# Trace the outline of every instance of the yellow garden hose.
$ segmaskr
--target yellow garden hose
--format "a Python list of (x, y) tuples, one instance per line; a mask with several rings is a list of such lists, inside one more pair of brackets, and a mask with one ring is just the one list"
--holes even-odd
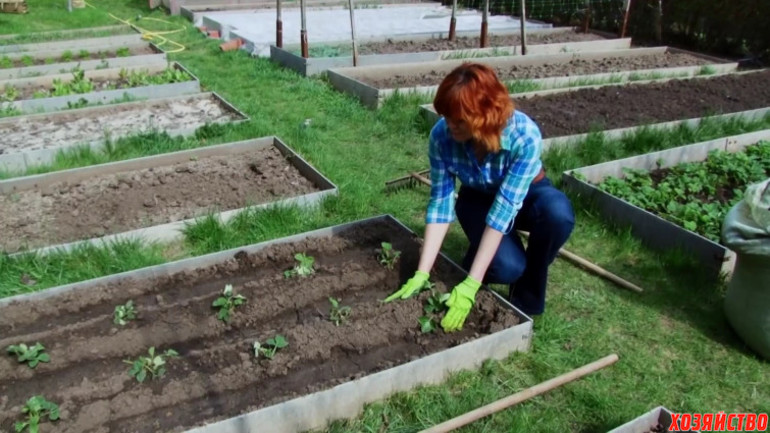
[[(157, 39), (160, 41), (154, 43), (159, 47), (167, 43), (177, 46), (179, 48), (165, 51), (167, 53), (176, 53), (186, 50), (185, 46), (163, 36), (181, 32), (185, 30), (184, 26), (174, 30), (160, 31), (152, 31), (131, 23), (129, 20), (122, 19), (110, 13), (107, 13), (110, 17), (122, 23), (127, 25), (141, 33), (142, 39), (149, 40)], [(149, 17), (137, 17), (135, 21), (143, 20), (154, 21), (172, 25), (173, 23), (161, 19)], [(86, 1), (85, 4), (89, 7), (96, 9), (99, 9)]]

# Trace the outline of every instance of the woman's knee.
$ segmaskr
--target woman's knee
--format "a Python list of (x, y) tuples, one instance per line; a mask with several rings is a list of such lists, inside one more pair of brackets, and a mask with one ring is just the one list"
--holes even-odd
[(526, 256), (523, 254), (498, 254), (493, 259), (488, 269), (485, 279), (487, 283), (498, 284), (511, 284), (517, 281), (524, 272), (526, 265)]

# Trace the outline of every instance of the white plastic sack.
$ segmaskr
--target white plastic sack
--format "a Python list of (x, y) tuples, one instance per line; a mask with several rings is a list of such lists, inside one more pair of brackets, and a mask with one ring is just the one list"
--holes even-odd
[(765, 181), (748, 187), (744, 199), (732, 208), (726, 216), (723, 226), (722, 235), (724, 245), (735, 252), (737, 257), (734, 273), (728, 287), (725, 302), (725, 311), (728, 319), (734, 329), (747, 345), (764, 357), (770, 360), (770, 178)]

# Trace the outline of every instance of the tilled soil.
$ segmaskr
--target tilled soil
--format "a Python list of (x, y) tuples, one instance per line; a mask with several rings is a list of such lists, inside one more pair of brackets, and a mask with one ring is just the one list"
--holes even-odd
[[(118, 58), (117, 49), (113, 50), (105, 50), (90, 52), (87, 57), (80, 57), (79, 51), (73, 51), (71, 59), (65, 59), (60, 56), (56, 57), (42, 58), (35, 58), (30, 62), (25, 62), (20, 59), (10, 59), (10, 65), (4, 59), (2, 54), (0, 54), (0, 69), (15, 67), (23, 67), (48, 64), (62, 63), (87, 60), (95, 60), (111, 58)], [(128, 56), (134, 56), (152, 54), (157, 53), (149, 46), (144, 46), (140, 47), (130, 47), (127, 52)]]
[[(594, 60), (576, 59), (565, 63), (528, 66), (518, 66), (494, 67), (499, 79), (504, 81), (566, 76), (574, 76), (601, 73), (616, 73), (626, 71), (687, 66), (704, 65), (711, 62), (688, 54), (666, 52), (662, 54), (633, 57), (610, 57)], [(365, 76), (356, 76), (358, 80), (380, 89), (438, 85), (452, 69), (442, 69), (416, 75), (400, 74), (385, 78), (369, 78)]]
[[(375, 42), (363, 44), (358, 48), (360, 55), (377, 54), (388, 54), (468, 49), (480, 48), (480, 37), (457, 37), (455, 41), (437, 38), (419, 41), (400, 41), (390, 39), (384, 42)], [(582, 33), (572, 31), (550, 34), (527, 34), (527, 44), (541, 44), (603, 40), (601, 36), (591, 33)], [(519, 35), (489, 35), (487, 47), (503, 47), (520, 45), (521, 40)]]
[(0, 122), (0, 154), (12, 153), (65, 146), (102, 140), (108, 132), (113, 138), (143, 131), (154, 127), (161, 130), (176, 129), (193, 129), (209, 123), (223, 123), (236, 120), (241, 117), (212, 97), (192, 97), (171, 101), (148, 101), (140, 105), (117, 104), (113, 107), (96, 112), (88, 111), (89, 115), (67, 112), (55, 113), (47, 116), (19, 117)]
[(33, 190), (0, 196), (0, 230), (3, 234), (0, 243), (6, 252), (14, 252), (25, 247), (37, 247), (97, 237), (192, 218), (214, 210), (224, 211), (317, 191), (317, 187), (289, 163), (275, 147), (270, 147), (245, 154), (212, 157), (155, 168), (129, 171), (94, 177), (78, 183), (61, 182)]
[[(422, 334), (418, 323), (428, 291), (408, 300), (384, 304), (380, 302), (413, 275), (419, 257), (419, 243), (401, 228), (380, 220), (327, 237), (274, 246), (253, 255), (240, 252), (221, 264), (152, 279), (123, 281), (46, 299), (0, 307), (0, 346), (25, 342), (41, 342), (52, 360), (32, 370), (9, 356), (0, 356), (0, 431), (10, 431), (26, 399), (39, 394), (61, 406), (61, 421), (44, 424), (44, 431), (54, 433), (120, 433), (175, 432), (238, 415), (324, 389), (413, 360), (516, 325), (520, 320), (485, 291), (477, 293), (476, 303), (461, 332)], [(129, 366), (123, 362), (145, 354), (151, 345), (161, 351), (174, 348), (181, 356), (169, 359), (167, 375), (141, 384), (128, 375)], [(247, 302), (237, 308), (229, 324), (218, 321), (211, 305), (227, 283), (233, 285), (234, 293), (246, 296)], [(440, 257), (430, 278), (438, 291), (447, 292), (464, 277)], [(290, 344), (271, 359), (256, 358), (250, 348), (255, 340), (263, 342), (277, 334), (284, 335)], [(282, 272), (294, 266), (293, 254), (303, 252), (316, 258), (314, 275), (286, 279)], [(140, 317), (123, 328), (112, 324), (113, 307), (133, 299)], [(385, 240), (403, 253), (392, 271), (377, 263), (375, 250)], [(348, 322), (337, 326), (329, 320), (329, 296), (352, 308)]]
[(539, 126), (545, 138), (590, 132), (593, 129), (611, 129), (714, 115), (770, 107), (770, 70), (755, 73), (739, 75), (726, 75), (705, 79), (676, 80), (663, 83), (635, 84), (624, 86), (609, 86), (597, 89), (583, 89), (571, 92), (524, 99), (515, 101), (517, 108), (534, 119)]

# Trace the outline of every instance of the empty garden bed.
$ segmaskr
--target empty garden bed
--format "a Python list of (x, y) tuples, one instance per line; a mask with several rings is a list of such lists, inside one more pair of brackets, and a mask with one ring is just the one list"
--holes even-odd
[[(670, 76), (720, 73), (735, 70), (738, 64), (666, 47), (656, 47), (594, 52), (585, 52), (524, 56), (492, 57), (477, 60), (495, 69), (499, 79), (513, 88), (527, 84), (546, 84), (551, 87), (578, 86), (586, 83), (595, 84), (610, 82), (612, 78), (624, 80), (643, 79), (647, 76), (665, 77)], [(469, 60), (447, 60), (414, 64), (388, 65), (348, 68), (335, 68), (328, 71), (330, 82), (339, 90), (356, 96), (368, 107), (378, 107), (384, 99), (398, 91), (406, 93), (434, 94), (442, 80), (454, 69)]]
[(51, 161), (58, 150), (72, 147), (81, 144), (99, 147), (107, 137), (114, 139), (137, 133), (158, 129), (172, 135), (188, 135), (206, 124), (237, 122), (243, 121), (248, 118), (214, 93), (205, 93), (195, 95), (119, 104), (51, 113), (0, 119), (0, 136), (4, 137), (0, 145), (0, 168), (8, 170), (20, 170), (32, 165)]
[[(0, 359), (0, 429), (8, 432), (21, 417), (20, 408), (36, 394), (60, 406), (61, 420), (42, 424), (46, 431), (92, 433), (106, 430), (111, 432), (256, 431), (268, 424), (273, 432), (294, 432), (323, 427), (331, 419), (355, 416), (364, 404), (425, 383), (439, 383), (452, 371), (476, 367), (487, 358), (502, 359), (515, 350), (528, 350), (532, 321), (488, 290), (481, 290), (462, 331), (454, 333), (424, 332), (419, 322), (431, 292), (426, 291), (410, 299), (386, 304), (379, 302), (395, 290), (415, 271), (420, 245), (414, 234), (391, 217), (378, 217), (233, 250), (108, 277), (0, 301), (0, 345), (41, 342), (51, 359), (32, 370), (9, 355)], [(173, 349), (179, 356), (168, 356), (163, 377), (148, 376), (141, 383), (129, 374), (130, 362), (146, 355), (152, 346), (158, 355)], [(441, 255), (430, 277), (436, 294), (447, 292), (467, 275)], [(226, 285), (231, 285), (231, 297), (245, 297), (223, 320), (216, 299), (226, 297)], [(137, 318), (125, 318), (125, 325), (116, 324), (115, 307), (132, 302)], [(384, 241), (403, 254), (389, 266), (378, 257)], [(288, 344), (276, 349), (269, 340), (280, 336)], [(339, 309), (333, 309), (329, 298), (340, 300)], [(304, 265), (294, 258), (296, 254), (303, 254)], [(431, 313), (437, 322), (443, 313)], [(262, 350), (253, 349), (257, 340)]]
[[(302, 197), (319, 191), (336, 192), (335, 187), (277, 139), (266, 138), (197, 149), (8, 180), (0, 182), (0, 229), (5, 235), (0, 242), (4, 251), (9, 252), (60, 244), (117, 234), (145, 236), (149, 241), (179, 238), (180, 223), (168, 228), (163, 225), (192, 219), (210, 212), (224, 212), (286, 199)], [(154, 232), (130, 232), (160, 225)]]
[(515, 100), (517, 108), (535, 120), (546, 138), (586, 133), (594, 129), (603, 130), (694, 118), (763, 108), (770, 105), (770, 70), (745, 74), (725, 75), (709, 78), (679, 80), (647, 84), (631, 84), (623, 86), (607, 86), (596, 89), (584, 89), (544, 96)]

